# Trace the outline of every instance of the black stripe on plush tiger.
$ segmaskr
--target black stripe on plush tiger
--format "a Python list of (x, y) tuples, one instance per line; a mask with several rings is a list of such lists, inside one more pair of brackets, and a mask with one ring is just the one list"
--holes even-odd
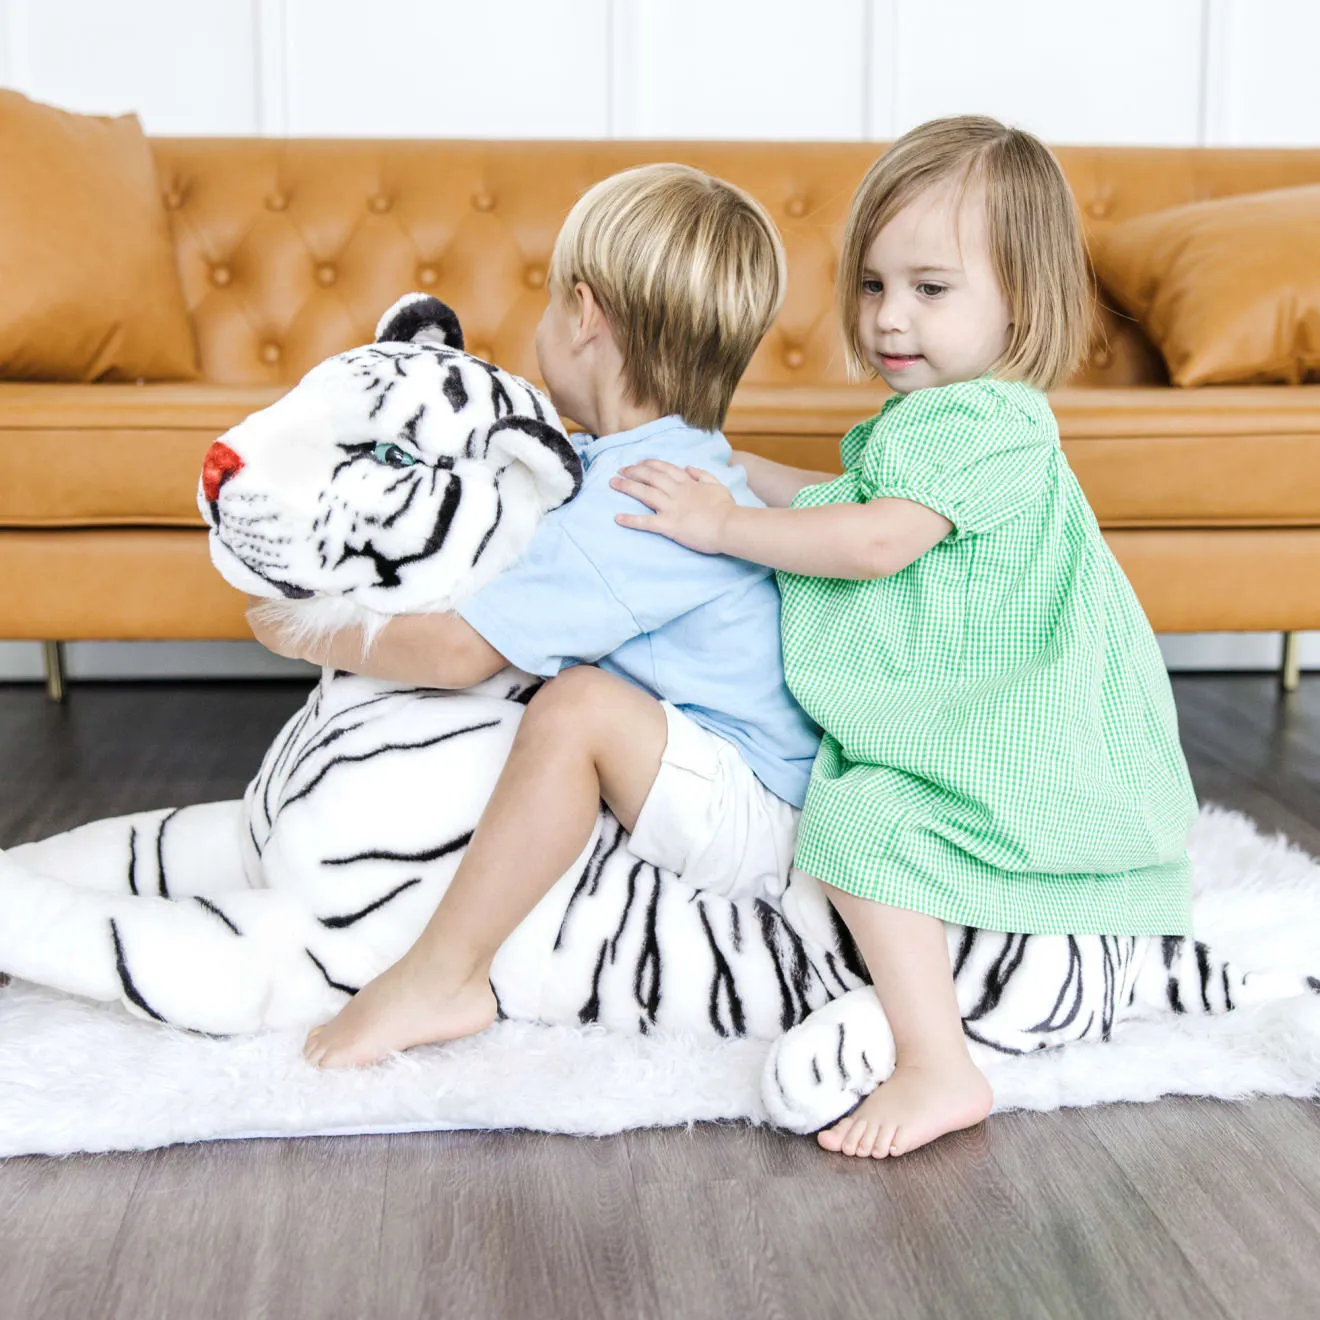
[[(213, 1034), (300, 1027), (329, 1018), (355, 990), (399, 957), (437, 906), (493, 788), (535, 680), (510, 670), (465, 693), (419, 691), (329, 671), (272, 744), (242, 800), (102, 821), (0, 855), (0, 969), (54, 988), (124, 1005), (146, 1019)], [(211, 450), (199, 494), (217, 564), (234, 585), (275, 600), (296, 627), (377, 626), (392, 613), (447, 609), (519, 555), (541, 516), (575, 493), (581, 469), (551, 405), (530, 385), (464, 353), (457, 318), (437, 300), (412, 295), (385, 316), (376, 343), (321, 363), (283, 400), (239, 425)], [(514, 1018), (772, 1041), (764, 1098), (776, 1122), (804, 1131), (835, 1119), (890, 1071), (893, 1044), (856, 952), (818, 884), (795, 876), (785, 890), (735, 902), (695, 890), (633, 856), (620, 825), (603, 811), (584, 853), (501, 949), (491, 975), (503, 1014)], [(1246, 978), (1194, 942), (997, 934), (948, 928), (966, 1033), (982, 1059), (1109, 1035), (1128, 1016), (1228, 1010), (1254, 991)]]
[(330, 627), (342, 626), (351, 610), (382, 615), (453, 607), (521, 553), (541, 516), (577, 493), (581, 464), (549, 400), (527, 382), (463, 351), (462, 333), (452, 309), (428, 295), (408, 295), (382, 317), (375, 343), (334, 356), (313, 369), (287, 396), (232, 429), (207, 455), (197, 502), (211, 529), (212, 559), (231, 584), (256, 596), (316, 603), (298, 614), (304, 626), (316, 618)]

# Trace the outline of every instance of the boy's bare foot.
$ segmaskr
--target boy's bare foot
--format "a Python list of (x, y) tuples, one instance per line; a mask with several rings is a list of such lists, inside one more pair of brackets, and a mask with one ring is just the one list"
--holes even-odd
[(946, 1064), (897, 1065), (892, 1075), (851, 1113), (817, 1136), (823, 1148), (850, 1156), (879, 1158), (907, 1153), (947, 1133), (976, 1125), (989, 1114), (993, 1101), (992, 1088), (982, 1073), (967, 1059)]
[(327, 1068), (364, 1066), (380, 1061), (385, 1055), (421, 1044), (451, 1040), (475, 1034), (489, 1027), (497, 1015), (497, 1001), (485, 973), (457, 984), (436, 976), (434, 967), (404, 958), (359, 991), (334, 1019), (308, 1033), (303, 1056), (315, 1066)]

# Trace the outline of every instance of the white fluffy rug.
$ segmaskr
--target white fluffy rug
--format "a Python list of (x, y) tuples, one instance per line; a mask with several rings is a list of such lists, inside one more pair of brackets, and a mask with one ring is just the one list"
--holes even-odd
[[(765, 1120), (757, 1087), (766, 1044), (744, 1041), (713, 1045), (686, 1040), (613, 1036), (598, 1028), (570, 1029), (504, 1022), (475, 1039), (444, 1047), (428, 1047), (360, 1072), (321, 1073), (302, 1063), (301, 1033), (216, 1041), (163, 1029), (110, 1009), (16, 983), (0, 992), (0, 1156), (147, 1148), (202, 1139), (459, 1128), (521, 1128), (587, 1134), (715, 1119)], [(1239, 1100), (1254, 1095), (1315, 1096), (1320, 1090), (1320, 995), (1297, 997), (1213, 1019), (1186, 1018), (1129, 1025), (1109, 1041), (1003, 1062), (991, 1075), (999, 1109), (1049, 1109), (1185, 1093)], [(1243, 816), (1207, 807), (1194, 832), (1198, 937), (1243, 966), (1320, 974), (1320, 866), (1282, 839), (1264, 839)]]

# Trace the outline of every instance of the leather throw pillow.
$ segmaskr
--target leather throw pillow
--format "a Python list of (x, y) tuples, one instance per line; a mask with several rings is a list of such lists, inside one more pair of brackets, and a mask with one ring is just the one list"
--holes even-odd
[(1205, 201), (1125, 220), (1091, 234), (1091, 255), (1098, 280), (1126, 312), (1135, 317), (1164, 357), (1173, 383), (1184, 387), (1216, 383), (1300, 383), (1320, 376), (1320, 184)]
[(33, 101), (13, 91), (0, 89), (0, 368), (0, 378), (72, 381), (194, 378), (197, 374), (196, 349), (150, 147), (135, 116), (106, 118), (68, 113)]

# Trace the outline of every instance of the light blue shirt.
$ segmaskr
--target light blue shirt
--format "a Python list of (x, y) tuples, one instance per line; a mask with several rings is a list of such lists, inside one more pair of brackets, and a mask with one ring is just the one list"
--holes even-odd
[(548, 677), (573, 664), (592, 663), (675, 705), (695, 722), (735, 745), (759, 780), (781, 799), (801, 807), (820, 736), (793, 698), (785, 684), (780, 639), (780, 599), (771, 570), (747, 561), (692, 551), (660, 535), (621, 527), (614, 515), (650, 511), (611, 487), (610, 479), (622, 468), (651, 457), (710, 470), (743, 506), (761, 506), (741, 468), (730, 467), (731, 449), (722, 434), (696, 430), (672, 415), (617, 435), (576, 438), (585, 473), (579, 495), (544, 518), (523, 557), (469, 600), (457, 611), (487, 642), (521, 670)]

